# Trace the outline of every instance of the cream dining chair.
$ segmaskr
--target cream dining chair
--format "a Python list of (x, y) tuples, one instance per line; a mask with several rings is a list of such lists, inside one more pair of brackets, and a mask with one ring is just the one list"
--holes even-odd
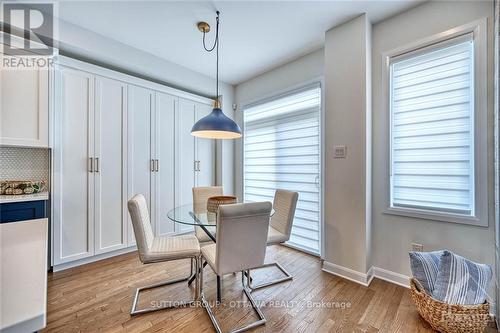
[[(135, 315), (164, 309), (194, 304), (198, 298), (199, 286), (198, 270), (199, 264), (200, 248), (197, 238), (193, 235), (165, 236), (155, 237), (152, 230), (147, 204), (143, 194), (137, 194), (128, 201), (128, 208), (131, 218), (138, 249), (139, 257), (143, 264), (147, 264), (171, 261), (183, 259), (191, 259), (191, 272), (189, 277), (162, 282), (136, 289), (135, 295), (131, 311), (131, 315)], [(136, 309), (140, 291), (146, 290), (177, 283), (189, 280), (193, 275), (195, 278), (195, 298), (190, 301), (162, 301), (163, 305), (159, 307), (140, 309)]]
[[(219, 196), (223, 195), (223, 186), (209, 186), (205, 187), (192, 187), (193, 203), (193, 212), (196, 214), (208, 212), (207, 211), (207, 203), (209, 198), (215, 196)], [(199, 242), (201, 247), (209, 244), (213, 244), (213, 241), (201, 227), (195, 227), (195, 235)], [(216, 232), (215, 228), (205, 227), (207, 230), (214, 237)], [(217, 285), (219, 291), (220, 289), (221, 279), (218, 275), (217, 280)], [(189, 280), (188, 285), (191, 285), (194, 279), (194, 276)], [(206, 262), (202, 262), (203, 267), (205, 267), (207, 263)], [(207, 213), (207, 219), (210, 214)]]
[[(223, 190), (222, 186), (211, 186), (207, 187), (192, 187), (193, 203), (193, 209), (195, 214), (202, 213), (207, 211), (207, 202), (210, 197), (223, 195)], [(199, 242), (201, 247), (208, 244), (213, 243), (209, 236), (199, 227), (195, 227), (195, 235)], [(206, 227), (209, 232), (213, 235), (215, 234), (215, 228)]]
[[(248, 325), (237, 329), (231, 332), (241, 332), (265, 324), (266, 319), (252, 297), (245, 281), (245, 275), (249, 269), (263, 265), (265, 256), (270, 215), (272, 207), (271, 202), (259, 202), (257, 203), (248, 203), (224, 205), (220, 206), (217, 216), (217, 224), (216, 243), (207, 245), (201, 248), (202, 258), (206, 260), (217, 276), (238, 272), (242, 272), (242, 282), (243, 290), (260, 319)], [(200, 286), (202, 302), (217, 332), (221, 333), (221, 329), (203, 293), (203, 269), (200, 275)]]
[[(270, 222), (267, 240), (267, 245), (269, 246), (283, 243), (289, 240), (290, 238), (293, 222), (298, 199), (298, 193), (286, 190), (276, 189), (273, 206), (274, 212)], [(293, 276), (289, 273), (277, 262), (272, 263), (265, 264), (255, 269), (271, 267), (276, 266), (284, 275), (284, 277), (271, 281), (255, 285), (252, 282), (253, 280), (248, 272), (249, 281), (248, 285), (251, 290), (258, 289), (292, 280)]]

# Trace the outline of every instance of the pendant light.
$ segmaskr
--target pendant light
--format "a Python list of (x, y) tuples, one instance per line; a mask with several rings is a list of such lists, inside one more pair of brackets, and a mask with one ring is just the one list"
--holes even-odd
[(239, 138), (242, 136), (240, 127), (231, 119), (223, 113), (219, 99), (219, 28), (219, 18), (220, 12), (217, 10), (216, 25), (216, 33), (214, 45), (211, 48), (207, 48), (205, 44), (205, 36), (210, 30), (209, 24), (205, 22), (199, 22), (197, 26), (199, 30), (203, 33), (203, 46), (206, 52), (212, 52), (215, 48), (216, 52), (216, 96), (212, 112), (195, 123), (191, 130), (191, 134), (196, 137), (217, 139), (234, 139)]

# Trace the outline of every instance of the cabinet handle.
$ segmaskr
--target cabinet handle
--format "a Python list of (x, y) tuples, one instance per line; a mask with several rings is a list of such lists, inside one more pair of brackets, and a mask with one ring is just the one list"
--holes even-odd
[(94, 158), (90, 157), (88, 163), (89, 161), (88, 165), (88, 169), (91, 174), (93, 171), (93, 159)]
[(157, 158), (155, 161), (155, 171), (158, 172), (159, 170), (159, 161)]
[(99, 158), (95, 158), (95, 172), (99, 172)]
[(152, 172), (156, 171), (155, 170), (155, 164), (154, 159), (151, 159), (150, 164), (151, 173)]

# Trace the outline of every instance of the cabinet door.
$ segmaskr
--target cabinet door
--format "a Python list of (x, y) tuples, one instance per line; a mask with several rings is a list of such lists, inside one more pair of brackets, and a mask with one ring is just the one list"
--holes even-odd
[(177, 106), (178, 97), (158, 92), (156, 92), (155, 115), (155, 134), (154, 147), (156, 163), (156, 168), (154, 174), (155, 181), (154, 190), (155, 197), (153, 201), (156, 222), (156, 230), (158, 236), (174, 234), (174, 223), (167, 218), (168, 211), (174, 208), (175, 202), (174, 181), (175, 173), (175, 160), (174, 156), (175, 148), (175, 110)]
[(93, 222), (94, 206), (92, 191), (94, 187), (94, 178), (89, 158), (94, 156), (93, 128), (94, 120), (94, 96), (93, 77), (88, 73), (61, 66), (56, 75), (56, 103), (54, 135), (55, 139), (54, 150), (54, 189), (53, 193), (54, 203), (54, 265), (87, 257), (94, 255), (94, 226)]
[(126, 121), (126, 86), (123, 82), (96, 76), (95, 85), (95, 189), (95, 254), (116, 250), (127, 246), (127, 212), (125, 203), (127, 198), (126, 175), (126, 146)]
[[(152, 170), (151, 137), (151, 123), (152, 119), (151, 115), (154, 108), (154, 92), (144, 88), (132, 85), (128, 85), (128, 181), (128, 199), (137, 194), (143, 194), (148, 204), (148, 208), (150, 213), (152, 226), (154, 226), (153, 217), (151, 214), (151, 182)], [(128, 246), (135, 245), (135, 239), (129, 213), (127, 214), (129, 222), (128, 225)]]
[[(47, 68), (19, 69), (10, 69), (2, 68), (0, 71), (0, 145), (21, 146), (48, 147), (48, 110), (49, 104), (48, 95), (49, 77)], [(4, 56), (0, 53), (0, 61), (3, 61)]]
[[(196, 186), (211, 186), (215, 185), (215, 139), (197, 138), (195, 140), (196, 154), (195, 158), (198, 162), (198, 166), (196, 174)], [(196, 121), (206, 116), (212, 111), (212, 106), (204, 104), (197, 103), (195, 104), (196, 112)]]
[[(175, 159), (177, 164), (176, 169), (175, 181), (176, 195), (175, 201), (177, 206), (189, 204), (193, 202), (192, 195), (192, 189), (195, 185), (195, 138), (191, 135), (191, 131), (195, 118), (195, 102), (180, 98), (178, 112), (176, 112), (176, 146)], [(192, 231), (193, 227), (191, 226), (176, 224), (176, 232), (181, 233)]]

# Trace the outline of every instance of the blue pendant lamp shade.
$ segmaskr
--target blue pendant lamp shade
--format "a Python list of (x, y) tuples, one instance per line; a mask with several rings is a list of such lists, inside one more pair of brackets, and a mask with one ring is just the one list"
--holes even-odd
[(233, 121), (233, 120), (226, 116), (220, 108), (215, 107), (210, 114), (204, 117), (194, 124), (190, 133), (194, 136), (203, 138), (224, 139), (234, 139), (242, 137), (240, 126)]
[(219, 16), (220, 12), (217, 10), (216, 25), (216, 35), (213, 47), (207, 48), (205, 42), (205, 34), (210, 31), (210, 26), (205, 22), (198, 22), (198, 28), (203, 34), (203, 46), (206, 52), (211, 52), (216, 49), (216, 97), (214, 107), (211, 113), (196, 122), (192, 128), (191, 133), (194, 136), (203, 138), (220, 139), (233, 139), (240, 138), (242, 135), (240, 127), (231, 119), (225, 115), (220, 107), (220, 102), (218, 98), (219, 94)]

